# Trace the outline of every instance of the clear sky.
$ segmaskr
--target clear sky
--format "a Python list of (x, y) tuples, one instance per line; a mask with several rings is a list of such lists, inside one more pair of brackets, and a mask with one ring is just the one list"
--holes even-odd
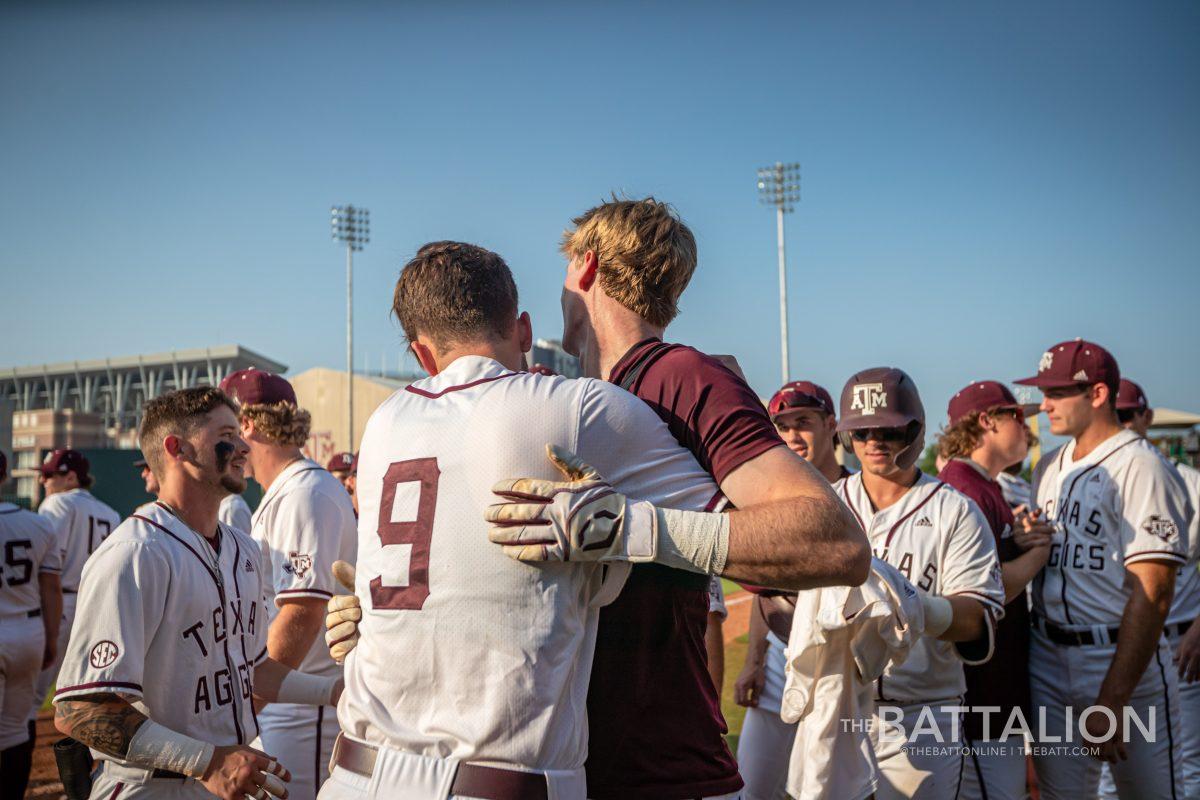
[(759, 394), (769, 395), (779, 383), (774, 215), (756, 203), (755, 168), (780, 160), (803, 164), (803, 200), (787, 221), (793, 377), (815, 378), (835, 392), (856, 369), (891, 363), (912, 373), (936, 422), (951, 392), (972, 379), (1031, 375), (1046, 345), (1079, 335), (1106, 344), (1156, 404), (1200, 410), (1196, 303), (1200, 290), (1200, 4), (1187, 2), (692, 3), (7, 3), (0, 8), (0, 306), (7, 332), (0, 340), (0, 367), (238, 342), (299, 369), (344, 364), (344, 256), (329, 237), (328, 206), (350, 202), (371, 208), (373, 241), (356, 261), (357, 365), (396, 367), (403, 345), (387, 310), (398, 269), (424, 241), (451, 237), (486, 245), (508, 258), (539, 337), (560, 335), (558, 236), (569, 218), (614, 192), (655, 196), (673, 203), (699, 238), (700, 266), (667, 338), (738, 357)]

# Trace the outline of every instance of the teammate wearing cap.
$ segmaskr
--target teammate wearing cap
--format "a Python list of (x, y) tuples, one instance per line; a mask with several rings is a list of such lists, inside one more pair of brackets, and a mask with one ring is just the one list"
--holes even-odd
[[(1182, 796), (1178, 684), (1163, 626), (1171, 607), (1176, 570), (1187, 561), (1186, 525), (1191, 512), (1184, 483), (1166, 459), (1139, 434), (1121, 427), (1115, 407), (1120, 378), (1117, 361), (1101, 346), (1079, 339), (1056, 344), (1042, 355), (1037, 375), (1017, 382), (1040, 387), (1051, 433), (1071, 440), (1037, 466), (1034, 490), (1039, 509), (1055, 526), (1049, 561), (1034, 581), (1030, 667), (1033, 710), (1045, 715), (1046, 736), (1069, 736), (1077, 743), (1084, 728), (1097, 741), (1097, 757), (1043, 747), (1033, 753), (1043, 799), (1095, 797), (1102, 761), (1109, 761), (1120, 798), (1176, 798)], [(1147, 737), (1137, 725), (1152, 727)], [(1126, 720), (1126, 709), (1140, 722)]]
[[(780, 717), (784, 680), (784, 650), (790, 634), (795, 606), (795, 593), (757, 589), (751, 616), (746, 660), (734, 687), (734, 701), (747, 708), (738, 743), (737, 756), (739, 771), (745, 783), (745, 800), (775, 800), (783, 794), (787, 778), (789, 756), (795, 738), (796, 724), (784, 722)], [(795, 381), (784, 385), (768, 402), (768, 412), (777, 430), (790, 450), (813, 465), (830, 484), (851, 474), (835, 459), (836, 415), (832, 398), (826, 389), (810, 381)]]
[(115, 510), (93, 496), (89, 490), (93, 483), (88, 458), (74, 449), (57, 449), (48, 454), (40, 469), (39, 481), (46, 491), (46, 497), (38, 508), (38, 514), (49, 520), (57, 532), (62, 568), (61, 580), (63, 599), (61, 621), (59, 627), (56, 660), (42, 671), (37, 682), (34, 707), (29, 718), (33, 721), (57, 675), (68, 643), (75, 614), (77, 595), (83, 566), (98, 546), (120, 524), (120, 516)]
[(152, 497), (157, 498), (160, 489), (158, 481), (146, 460), (143, 458), (133, 462), (133, 466), (139, 470), (140, 476), (144, 483), (144, 491)]
[[(55, 661), (62, 602), (60, 578), (61, 558), (56, 531), (46, 519), (6, 502), (0, 502), (0, 640), (0, 773), (3, 777), (0, 796), (4, 800), (19, 800), (23, 798), (31, 767), (35, 738), (33, 726), (29, 721), (39, 670)], [(0, 451), (0, 485), (7, 479), (7, 458)]]
[(1006, 467), (1023, 462), (1034, 436), (1025, 424), (1023, 409), (1006, 386), (996, 381), (974, 381), (953, 396), (948, 407), (948, 425), (938, 437), (939, 455), (948, 460), (937, 477), (974, 501), (987, 521), (999, 555), (1006, 600), (1005, 615), (996, 625), (994, 654), (986, 664), (964, 667), (967, 689), (965, 706), (996, 708), (986, 732), (981, 714), (968, 712), (963, 721), (963, 733), (968, 748), (961, 795), (964, 800), (1016, 800), (1025, 796), (1026, 773), (1025, 740), (1020, 734), (1001, 741), (1002, 727), (1016, 708), (1029, 720), (1029, 684), (1028, 677), (1029, 621), (1025, 588), (1047, 561), (1052, 527), (1028, 513), (1015, 520), (997, 479)]
[[(964, 771), (956, 709), (966, 688), (962, 663), (981, 663), (990, 658), (994, 620), (1003, 613), (1004, 594), (994, 541), (976, 504), (946, 484), (924, 474), (914, 465), (923, 448), (924, 409), (912, 379), (898, 368), (874, 368), (854, 374), (843, 389), (837, 430), (844, 446), (852, 449), (862, 465), (862, 472), (837, 481), (834, 488), (863, 525), (877, 557), (895, 567), (920, 590), (925, 613), (924, 634), (901, 665), (888, 667), (876, 686), (876, 725), (871, 729), (881, 778), (875, 798), (956, 798)], [(902, 732), (889, 724), (898, 715)]]
[[(238, 403), (242, 435), (249, 446), (248, 471), (262, 486), (265, 492), (253, 517), (251, 535), (260, 545), (267, 577), (268, 653), (278, 661), (312, 676), (337, 677), (342, 671), (330, 657), (319, 635), (326, 601), (341, 590), (332, 576), (332, 563), (338, 559), (354, 563), (356, 550), (355, 515), (348, 495), (332, 474), (302, 454), (300, 448), (308, 438), (311, 416), (298, 406), (292, 385), (280, 376), (251, 368), (231, 374), (222, 381), (221, 388)], [(277, 704), (264, 707), (258, 716), (262, 749), (278, 754), (294, 777), (290, 791), (295, 800), (312, 800), (328, 773), (328, 763), (339, 728), (335, 708), (292, 704)]]
[(102, 762), (90, 789), (93, 800), (127, 800), (131, 798), (217, 798), (239, 800), (287, 797), (288, 771), (269, 755), (247, 746), (257, 727), (251, 698), (313, 704), (337, 701), (340, 679), (300, 674), (266, 655), (265, 575), (259, 549), (248, 535), (217, 520), (221, 497), (245, 489), (243, 470), (248, 448), (241, 438), (234, 404), (216, 388), (200, 387), (167, 393), (146, 403), (139, 437), (143, 452), (160, 485), (159, 499), (138, 509), (108, 537), (83, 569), (78, 617), (55, 695), (55, 723), (60, 731), (94, 750)]
[[(1165, 625), (1166, 637), (1170, 643), (1178, 674), (1180, 703), (1179, 713), (1181, 734), (1180, 743), (1184, 793), (1186, 797), (1200, 797), (1200, 627), (1193, 624), (1200, 613), (1200, 574), (1197, 563), (1200, 558), (1200, 472), (1186, 464), (1176, 463), (1175, 467), (1186, 485), (1192, 513), (1187, 531), (1188, 562), (1177, 572), (1174, 597)], [(1126, 428), (1144, 437), (1152, 424), (1154, 413), (1141, 386), (1123, 377), (1117, 391), (1116, 408), (1119, 421)], [(1111, 773), (1106, 763), (1100, 786), (1100, 797), (1114, 798), (1118, 797)]]
[(337, 478), (346, 490), (351, 499), (357, 515), (357, 501), (355, 495), (356, 471), (356, 464), (357, 458), (355, 454), (347, 452), (340, 452), (331, 457), (326, 465), (326, 469)]

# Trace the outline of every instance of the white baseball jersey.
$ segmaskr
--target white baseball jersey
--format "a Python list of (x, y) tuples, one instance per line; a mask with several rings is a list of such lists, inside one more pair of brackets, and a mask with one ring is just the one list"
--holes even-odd
[(220, 524), (216, 549), (160, 503), (144, 505), (120, 525), (88, 561), (84, 569), (75, 624), (59, 676), (55, 702), (91, 694), (113, 692), (126, 696), (140, 712), (170, 729), (218, 745), (247, 744), (258, 732), (251, 701), (253, 667), (266, 657), (266, 625), (260, 550), (247, 534)]
[(221, 501), (218, 514), (219, 520), (229, 526), (247, 533), (251, 533), (252, 525), (252, 512), (244, 498), (238, 494), (230, 494)]
[[(274, 619), (283, 600), (305, 597), (327, 600), (337, 593), (347, 593), (331, 574), (332, 562), (339, 560), (355, 563), (357, 546), (356, 521), (350, 497), (335, 477), (310, 459), (300, 458), (284, 469), (271, 484), (253, 516), (251, 533), (262, 549), (269, 621)], [(305, 673), (333, 676), (341, 675), (341, 668), (332, 660), (322, 637), (318, 635), (298, 668)]]
[(1200, 616), (1200, 471), (1183, 463), (1174, 465), (1185, 485), (1191, 511), (1187, 527), (1187, 562), (1178, 570), (1173, 602), (1167, 621), (1168, 626), (1194, 620)]
[[(987, 624), (1003, 615), (1004, 593), (994, 540), (986, 521), (974, 502), (943, 482), (922, 473), (911, 489), (896, 503), (876, 513), (859, 473), (840, 480), (833, 486), (867, 533), (875, 557), (893, 566), (918, 589), (931, 595), (972, 597), (985, 605)], [(907, 704), (946, 700), (962, 696), (966, 689), (962, 663), (966, 656), (958, 649), (964, 645), (921, 636), (902, 665), (889, 666), (877, 683), (876, 700)]]
[(717, 486), (642, 400), (608, 383), (510, 371), (492, 359), (466, 355), (442, 372), (397, 391), (369, 418), (359, 459), (360, 540), (356, 591), (362, 600), (361, 640), (346, 662), (346, 687), (337, 712), (345, 731), (354, 737), (423, 756), (462, 759), (547, 770), (581, 769), (587, 752), (586, 703), (599, 611), (628, 573), (627, 566), (560, 563), (528, 564), (513, 560), (488, 540), (484, 509), (499, 500), (490, 490), (498, 480), (520, 477), (564, 480), (546, 457), (546, 443), (564, 446), (595, 467), (618, 491), (668, 507), (703, 510), (718, 497)]
[(1160, 560), (1182, 565), (1187, 561), (1187, 523), (1190, 512), (1184, 480), (1151, 443), (1130, 430), (1121, 430), (1078, 461), (1072, 458), (1076, 442), (1072, 440), (1039, 462), (1034, 489), (1037, 504), (1055, 527), (1049, 559), (1034, 581), (1032, 592), (1035, 612), (1059, 626), (1119, 626), (1129, 594), (1125, 585), (1126, 565), (1146, 560)]
[(59, 550), (57, 533), (51, 523), (38, 515), (6, 502), (0, 502), (0, 618), (41, 609), (38, 573), (61, 573), (61, 554)]
[(81, 574), (84, 564), (101, 543), (120, 523), (120, 516), (110, 507), (96, 498), (86, 489), (79, 488), (47, 496), (38, 509), (38, 513), (52, 522), (58, 532), (62, 566), (62, 586), (64, 591), (73, 592), (78, 591)]

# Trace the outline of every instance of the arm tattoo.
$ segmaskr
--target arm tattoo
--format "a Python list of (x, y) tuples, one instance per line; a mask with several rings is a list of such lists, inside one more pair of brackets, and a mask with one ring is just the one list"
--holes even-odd
[(56, 715), (60, 730), (65, 727), (73, 738), (88, 746), (106, 754), (122, 758), (128, 753), (130, 742), (137, 730), (147, 718), (123, 699), (114, 694), (100, 694), (61, 702), (56, 705)]

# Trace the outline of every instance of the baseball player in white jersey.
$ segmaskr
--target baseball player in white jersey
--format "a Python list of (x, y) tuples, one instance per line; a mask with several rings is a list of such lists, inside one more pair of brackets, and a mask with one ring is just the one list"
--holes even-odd
[[(320, 636), (326, 603), (339, 588), (330, 570), (335, 560), (355, 561), (356, 546), (355, 518), (352, 503), (339, 481), (321, 466), (303, 456), (299, 448), (309, 436), (310, 414), (297, 406), (294, 390), (284, 378), (252, 368), (233, 373), (223, 381), (220, 387), (239, 403), (243, 435), (250, 447), (249, 472), (266, 490), (252, 520), (250, 532), (262, 551), (269, 627), (268, 647), (271, 657), (306, 674), (336, 678), (342, 671), (330, 656)], [(273, 703), (260, 710), (261, 748), (278, 755), (293, 777), (289, 791), (294, 800), (312, 800), (328, 774), (328, 765), (339, 726), (334, 707)]]
[(169, 393), (146, 403), (140, 438), (143, 451), (161, 484), (160, 500), (142, 506), (107, 539), (84, 568), (78, 617), (55, 695), (57, 728), (90, 748), (103, 763), (89, 792), (91, 798), (218, 798), (237, 800), (287, 797), (288, 771), (269, 756), (246, 745), (258, 731), (252, 698), (317, 704), (330, 702), (340, 693), (340, 680), (297, 673), (266, 655), (265, 572), (258, 545), (246, 534), (217, 521), (221, 496), (244, 489), (243, 467), (248, 449), (241, 437), (234, 404), (217, 389), (202, 387)]
[[(1153, 446), (1135, 432), (1121, 428), (1115, 407), (1120, 371), (1114, 358), (1097, 344), (1078, 340), (1056, 344), (1042, 356), (1037, 375), (1018, 382), (1041, 387), (1052, 433), (1073, 439), (1039, 463), (1034, 482), (1036, 510), (1055, 525), (1049, 561), (1032, 586), (1033, 620), (1030, 665), (1033, 711), (1045, 717), (1044, 740), (1033, 752), (1043, 798), (1095, 797), (1103, 761), (1109, 761), (1119, 798), (1181, 798), (1180, 711), (1178, 684), (1163, 626), (1170, 609), (1177, 569), (1186, 562), (1189, 504), (1181, 477)], [(1046, 744), (1055, 737), (1077, 745), (1058, 748)]]
[(913, 466), (923, 447), (924, 411), (916, 389), (908, 375), (895, 368), (875, 368), (853, 375), (843, 390), (837, 429), (845, 447), (854, 451), (864, 471), (839, 480), (834, 489), (864, 526), (877, 558), (893, 566), (920, 590), (925, 613), (925, 634), (901, 666), (889, 666), (877, 683), (875, 724), (871, 732), (881, 776), (876, 798), (957, 798), (963, 767), (958, 714), (966, 687), (962, 663), (983, 663), (990, 657), (994, 620), (1003, 614), (1004, 594), (994, 540), (980, 511), (970, 499)]
[[(1193, 630), (1193, 623), (1200, 614), (1200, 518), (1196, 513), (1200, 506), (1200, 472), (1187, 465), (1174, 464), (1185, 484), (1192, 511), (1187, 531), (1187, 562), (1177, 571), (1174, 596), (1165, 627), (1165, 634), (1171, 646), (1179, 678), (1180, 750), (1184, 791), (1181, 796), (1200, 798), (1200, 674), (1188, 674), (1188, 666), (1200, 656), (1200, 630)], [(1141, 386), (1127, 378), (1121, 378), (1116, 398), (1117, 417), (1123, 427), (1145, 437), (1153, 421), (1154, 413)], [(1100, 785), (1100, 796), (1107, 799), (1118, 797), (1116, 786), (1109, 768), (1105, 763)]]
[(88, 459), (76, 450), (60, 449), (50, 453), (40, 467), (40, 481), (48, 494), (37, 510), (39, 514), (51, 522), (58, 534), (62, 572), (62, 615), (59, 629), (56, 661), (41, 671), (37, 683), (34, 706), (30, 719), (34, 719), (56, 677), (64, 655), (74, 619), (80, 578), (84, 564), (100, 544), (120, 523), (120, 514), (87, 491), (93, 482)]
[[(35, 686), (40, 668), (53, 662), (56, 654), (58, 626), (61, 615), (61, 556), (56, 532), (48, 521), (10, 503), (0, 502), (0, 773), (4, 778), (0, 796), (6, 800), (23, 797), (30, 771), (34, 736), (28, 721), (34, 700)], [(7, 458), (0, 451), (0, 485), (7, 479)]]

